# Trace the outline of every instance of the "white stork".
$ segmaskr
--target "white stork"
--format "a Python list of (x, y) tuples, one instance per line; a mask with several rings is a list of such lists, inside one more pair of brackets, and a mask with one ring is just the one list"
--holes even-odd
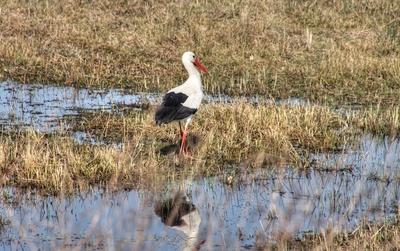
[[(195, 65), (206, 74), (207, 70), (200, 64), (193, 52), (188, 51), (183, 54), (182, 59), (183, 64), (189, 75), (189, 78), (183, 84), (172, 89), (165, 94), (161, 104), (157, 110), (155, 116), (156, 124), (159, 125), (169, 123), (173, 121), (178, 121), (179, 123), (182, 140), (179, 153), (181, 155), (184, 150), (188, 156), (189, 153), (186, 139), (187, 129), (192, 117), (197, 111), (203, 99), (203, 95), (200, 72), (196, 69)], [(185, 127), (183, 132), (180, 121), (185, 120)]]

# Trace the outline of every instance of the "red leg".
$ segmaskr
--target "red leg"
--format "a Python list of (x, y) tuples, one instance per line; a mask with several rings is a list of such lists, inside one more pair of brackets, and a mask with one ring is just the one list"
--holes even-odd
[(186, 140), (186, 136), (182, 130), (181, 123), (182, 122), (178, 121), (180, 129), (181, 140), (181, 144), (180, 148), (179, 155), (181, 155), (183, 151), (183, 149), (186, 143), (185, 140)]
[(186, 154), (188, 156), (190, 156), (190, 154), (188, 150), (188, 147), (186, 137), (187, 133), (186, 131), (186, 127), (182, 135), (182, 140), (179, 154), (181, 155), (183, 152), (184, 150)]
[(179, 155), (181, 155), (184, 150), (185, 147), (186, 149), (186, 133), (184, 132), (183, 131), (181, 145)]
[(182, 122), (178, 121), (180, 128), (180, 132), (182, 140), (180, 148), (179, 155), (181, 155), (185, 150), (186, 155), (189, 156), (190, 156), (190, 154), (188, 148), (186, 137), (187, 133), (187, 123), (186, 124), (183, 132), (182, 128), (181, 123)]
[(180, 134), (182, 138), (183, 136), (183, 132), (181, 127), (181, 123), (182, 122), (178, 121), (180, 128)]

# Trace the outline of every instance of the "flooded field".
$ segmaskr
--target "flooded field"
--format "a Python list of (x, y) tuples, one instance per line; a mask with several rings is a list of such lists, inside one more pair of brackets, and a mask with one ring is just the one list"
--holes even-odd
[(152, 102), (157, 99), (157, 95), (135, 94), (129, 94), (117, 89), (113, 90), (103, 90), (99, 89), (95, 90), (80, 89), (76, 89), (72, 87), (61, 87), (38, 84), (25, 85), (7, 81), (0, 84), (0, 124), (6, 129), (25, 129), (31, 127), (42, 132), (49, 133), (62, 128), (60, 124), (60, 119), (72, 118), (81, 113), (87, 111), (98, 111), (121, 112), (121, 110), (141, 103)]
[[(104, 250), (193, 250), (197, 248), (204, 250), (232, 250), (254, 249), (266, 243), (274, 243), (279, 233), (286, 232), (297, 238), (309, 233), (320, 233), (332, 228), (335, 232), (354, 231), (363, 220), (382, 222), (399, 215), (400, 181), (400, 143), (398, 139), (380, 139), (367, 135), (360, 135), (360, 149), (351, 149), (338, 153), (310, 155), (311, 168), (303, 171), (291, 167), (281, 168), (258, 169), (251, 173), (244, 172), (230, 185), (225, 182), (226, 177), (214, 177), (180, 181), (165, 185), (163, 191), (134, 190), (113, 192), (98, 187), (88, 191), (78, 191), (72, 196), (43, 196), (35, 190), (24, 191), (13, 187), (1, 187), (0, 215), (3, 227), (0, 232), (0, 247), (4, 250), (71, 250), (75, 249)], [(5, 130), (21, 129), (27, 126), (43, 132), (52, 132), (61, 128), (59, 119), (75, 116), (84, 110), (120, 112), (126, 109), (136, 109), (141, 102), (153, 103), (160, 97), (148, 94), (131, 94), (118, 90), (88, 90), (40, 85), (21, 85), (10, 82), (0, 84), (0, 122)], [(301, 101), (287, 101), (301, 106)], [(208, 97), (209, 101), (216, 98)]]
[[(64, 129), (62, 124), (59, 123), (61, 119), (73, 118), (83, 112), (93, 112), (100, 111), (120, 113), (129, 109), (141, 109), (142, 105), (153, 104), (160, 101), (162, 97), (160, 94), (150, 93), (129, 93), (129, 90), (115, 89), (78, 89), (71, 87), (62, 87), (40, 84), (20, 84), (10, 81), (0, 82), (0, 125), (5, 129), (25, 129), (31, 127), (40, 132), (49, 133), (59, 129)], [(204, 102), (224, 102), (229, 103), (236, 98), (223, 95), (215, 96), (206, 95)], [(304, 104), (306, 102), (299, 99), (288, 99), (280, 102), (289, 104), (298, 105)], [(266, 100), (261, 97), (247, 97), (246, 99), (254, 103), (261, 102), (273, 102), (270, 100)]]

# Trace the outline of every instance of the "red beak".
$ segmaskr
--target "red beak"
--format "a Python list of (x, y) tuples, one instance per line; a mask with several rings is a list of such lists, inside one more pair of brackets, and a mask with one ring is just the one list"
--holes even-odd
[(206, 69), (201, 65), (197, 59), (196, 60), (195, 59), (193, 63), (199, 68), (199, 69), (205, 73), (207, 73)]

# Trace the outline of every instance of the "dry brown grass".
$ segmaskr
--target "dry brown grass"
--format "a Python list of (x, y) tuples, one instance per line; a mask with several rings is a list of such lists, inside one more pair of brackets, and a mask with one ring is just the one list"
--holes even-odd
[(148, 189), (156, 189), (166, 180), (170, 179), (169, 170), (164, 168), (166, 159), (161, 159), (154, 154), (148, 157), (149, 153), (155, 151), (152, 145), (144, 145), (142, 135), (136, 135), (132, 144), (128, 142), (120, 149), (114, 146), (105, 146), (83, 145), (78, 144), (73, 140), (62, 135), (47, 136), (33, 131), (9, 135), (2, 135), (0, 146), (0, 154), (2, 158), (0, 164), (2, 172), (2, 185), (13, 185), (19, 187), (38, 188), (40, 192), (55, 194), (73, 192), (75, 188), (85, 189), (93, 185), (107, 186), (111, 190), (116, 189), (144, 187)]
[(293, 239), (291, 235), (277, 234), (278, 243), (271, 245), (263, 245), (259, 248), (262, 250), (312, 250), (316, 251), (329, 250), (398, 250), (400, 246), (400, 228), (398, 218), (394, 217), (379, 223), (368, 222), (363, 220), (356, 229), (351, 232), (344, 232), (336, 233), (330, 230), (329, 229), (320, 234), (310, 234), (298, 239)]
[(362, 130), (369, 132), (376, 135), (384, 136), (386, 135), (392, 138), (398, 137), (400, 130), (400, 109), (399, 105), (384, 106), (382, 105), (378, 105), (374, 106), (370, 106), (369, 108), (363, 109), (356, 114), (353, 114), (350, 119), (353, 124)]
[[(27, 133), (3, 134), (0, 155), (0, 162), (6, 182), (23, 186), (33, 186), (53, 190), (71, 189), (79, 184), (112, 183), (128, 186), (151, 184), (153, 180), (175, 178), (181, 175), (206, 175), (217, 174), (226, 169), (227, 165), (239, 166), (244, 164), (248, 168), (282, 164), (302, 164), (301, 152), (333, 150), (340, 149), (344, 143), (348, 141), (351, 133), (343, 119), (330, 109), (311, 105), (302, 107), (281, 106), (274, 104), (261, 104), (256, 107), (241, 100), (231, 104), (208, 104), (203, 107), (189, 127), (189, 146), (193, 157), (182, 157), (176, 162), (180, 139), (177, 122), (161, 127), (155, 125), (153, 111), (119, 115), (104, 113), (84, 116), (76, 129), (81, 129), (100, 140), (113, 143), (124, 142), (121, 148), (111, 145), (79, 145), (61, 133), (49, 136), (31, 131)], [(189, 168), (179, 168), (185, 165)]]
[[(301, 159), (297, 152), (306, 151), (325, 151), (342, 149), (343, 143), (349, 141), (352, 131), (347, 125), (346, 121), (334, 111), (329, 108), (312, 105), (301, 106), (279, 105), (274, 103), (254, 105), (241, 100), (237, 100), (231, 104), (212, 103), (203, 105), (201, 109), (195, 116), (189, 127), (189, 143), (194, 160), (201, 166), (207, 165), (224, 167), (228, 163), (236, 165), (244, 163), (250, 166), (257, 167), (273, 164), (279, 164), (298, 163)], [(180, 140), (178, 123), (172, 123), (168, 125), (159, 127), (155, 126), (153, 110), (139, 113), (135, 112), (131, 114), (117, 115), (106, 113), (85, 115), (81, 122), (77, 123), (76, 129), (86, 131), (102, 140), (110, 142), (120, 142), (133, 137), (139, 133), (144, 135), (147, 141), (153, 141), (163, 154), (175, 153), (178, 149)]]
[(139, 91), (164, 91), (182, 81), (186, 76), (180, 61), (181, 54), (187, 50), (194, 50), (210, 73), (203, 79), (207, 93), (248, 94), (263, 94), (276, 98), (285, 98), (290, 96), (303, 97), (326, 102), (394, 103), (400, 95), (399, 46), (400, 3), (396, 1), (312, 1), (172, 1), (44, 1), (31, 0), (27, 1), (6, 1), (0, 4), (2, 19), (0, 23), (0, 77), (26, 82), (32, 81), (83, 86), (120, 86)]
[[(285, 165), (291, 165), (308, 168), (307, 157), (309, 153), (344, 150), (348, 146), (356, 147), (357, 143), (354, 139), (361, 133), (395, 136), (399, 133), (399, 108), (394, 106), (383, 111), (377, 106), (361, 112), (347, 112), (343, 114), (326, 107), (314, 105), (294, 106), (271, 103), (253, 105), (240, 99), (230, 104), (211, 103), (203, 105), (201, 109), (195, 116), (189, 127), (189, 147), (192, 154), (190, 158), (177, 156), (180, 143), (178, 124), (172, 123), (161, 127), (155, 125), (153, 109), (117, 115), (109, 113), (84, 114), (76, 124), (74, 129), (84, 131), (97, 140), (108, 145), (80, 145), (62, 134), (49, 136), (33, 132), (8, 136), (4, 134), (0, 154), (0, 165), (7, 180), (12, 182), (59, 189), (64, 186), (69, 189), (78, 184), (110, 183), (128, 187), (149, 184), (158, 179), (174, 179), (182, 176), (214, 175), (239, 166), (250, 168)], [(122, 142), (122, 147), (114, 146)]]

